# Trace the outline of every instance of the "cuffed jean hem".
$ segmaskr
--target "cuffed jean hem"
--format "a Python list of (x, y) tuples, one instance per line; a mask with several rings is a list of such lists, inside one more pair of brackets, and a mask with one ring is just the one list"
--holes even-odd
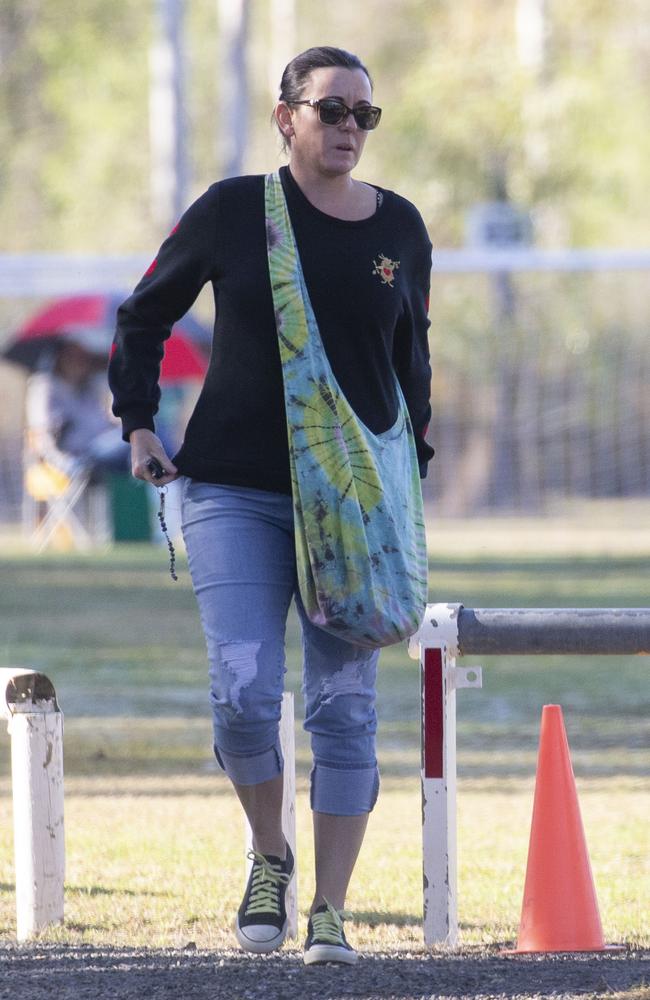
[(284, 762), (281, 749), (279, 743), (266, 751), (253, 755), (245, 755), (235, 754), (214, 746), (214, 751), (217, 762), (233, 783), (243, 785), (255, 785), (271, 780), (283, 772)]
[(335, 815), (350, 816), (366, 814), (372, 811), (378, 796), (380, 781), (378, 767), (358, 769), (345, 769), (331, 768), (317, 763), (311, 771), (311, 790), (310, 797), (312, 811)]

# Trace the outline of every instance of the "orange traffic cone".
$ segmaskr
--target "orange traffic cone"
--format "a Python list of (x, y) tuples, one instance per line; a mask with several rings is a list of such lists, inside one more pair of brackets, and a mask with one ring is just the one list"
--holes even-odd
[(605, 949), (596, 895), (580, 812), (561, 706), (545, 705), (542, 714), (536, 782), (526, 875), (517, 947), (509, 953), (595, 951)]

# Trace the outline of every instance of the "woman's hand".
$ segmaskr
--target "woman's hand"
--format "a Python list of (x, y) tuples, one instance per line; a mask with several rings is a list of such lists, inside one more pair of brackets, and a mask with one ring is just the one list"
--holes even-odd
[[(134, 477), (159, 486), (166, 485), (178, 478), (179, 473), (167, 455), (158, 437), (151, 430), (144, 428), (133, 430), (129, 437), (131, 448), (131, 459), (132, 473)], [(163, 471), (163, 475), (155, 476), (154, 462), (159, 463)]]

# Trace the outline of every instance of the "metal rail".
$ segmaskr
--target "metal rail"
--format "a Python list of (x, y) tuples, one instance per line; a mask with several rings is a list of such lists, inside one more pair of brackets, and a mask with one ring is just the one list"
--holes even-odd
[(578, 654), (601, 655), (650, 655), (650, 608), (538, 608), (472, 609), (459, 606), (457, 619), (458, 637), (458, 655), (494, 654), (501, 655), (519, 654), (532, 655), (538, 654), (553, 655)]

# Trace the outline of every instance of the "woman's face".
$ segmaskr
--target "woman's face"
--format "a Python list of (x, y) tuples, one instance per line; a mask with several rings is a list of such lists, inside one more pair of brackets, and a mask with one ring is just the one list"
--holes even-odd
[[(367, 133), (358, 127), (352, 115), (348, 115), (338, 126), (321, 124), (316, 108), (304, 105), (292, 105), (284, 118), (289, 124), (290, 161), (293, 166), (300, 166), (308, 171), (331, 177), (349, 173), (358, 163), (365, 144)], [(351, 108), (372, 103), (372, 91), (367, 75), (363, 70), (338, 67), (325, 67), (312, 71), (302, 92), (302, 100), (337, 97)]]

